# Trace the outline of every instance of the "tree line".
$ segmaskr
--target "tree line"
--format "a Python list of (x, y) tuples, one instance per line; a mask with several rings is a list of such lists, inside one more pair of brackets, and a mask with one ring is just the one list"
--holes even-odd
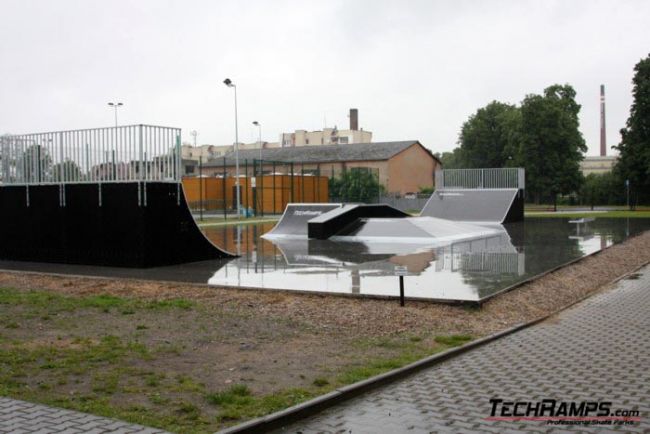
[(463, 124), (459, 135), (458, 146), (451, 152), (438, 154), (445, 168), (514, 167), (525, 167), (526, 171), (526, 183), (527, 199), (537, 203), (556, 199), (558, 195), (575, 195), (584, 203), (613, 203), (620, 202), (625, 185), (629, 185), (632, 203), (650, 203), (650, 55), (635, 65), (635, 73), (633, 81), (633, 104), (626, 125), (621, 131), (621, 142), (613, 148), (618, 150), (620, 155), (612, 174), (583, 177), (579, 167), (587, 148), (579, 128), (580, 105), (575, 100), (576, 92), (570, 84), (548, 86), (540, 95), (529, 93), (519, 105), (494, 101), (479, 109)]

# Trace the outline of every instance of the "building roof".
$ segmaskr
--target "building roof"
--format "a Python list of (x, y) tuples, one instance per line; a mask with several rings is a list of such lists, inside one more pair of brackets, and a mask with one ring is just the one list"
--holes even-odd
[[(349, 161), (378, 161), (387, 160), (406, 149), (414, 145), (423, 146), (416, 140), (408, 141), (380, 142), (337, 145), (318, 145), (262, 149), (262, 160), (291, 163), (315, 163)], [(207, 167), (223, 165), (226, 158), (225, 165), (230, 166), (235, 164), (234, 152), (229, 152), (224, 157), (213, 159), (203, 165)], [(251, 161), (260, 158), (260, 149), (255, 149), (239, 150), (239, 158), (240, 162), (247, 160)], [(427, 149), (422, 147), (435, 159), (432, 153)]]

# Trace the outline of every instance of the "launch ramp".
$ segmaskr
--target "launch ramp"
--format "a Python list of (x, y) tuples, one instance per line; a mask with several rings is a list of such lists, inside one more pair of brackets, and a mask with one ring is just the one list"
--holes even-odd
[(310, 203), (306, 204), (300, 203), (291, 203), (287, 205), (283, 214), (273, 229), (264, 235), (265, 238), (291, 237), (304, 238), (308, 237), (308, 221), (331, 211), (341, 208), (343, 205), (339, 203)]
[(461, 169), (445, 170), (436, 172), (436, 189), (422, 210), (421, 215), (456, 221), (505, 223), (523, 220), (524, 212), (524, 170), (517, 168), (504, 168), (502, 169)]

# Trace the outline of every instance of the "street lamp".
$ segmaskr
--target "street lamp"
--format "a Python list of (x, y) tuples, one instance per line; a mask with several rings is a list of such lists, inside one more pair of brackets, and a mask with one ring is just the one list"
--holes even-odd
[(263, 145), (261, 137), (261, 124), (257, 121), (253, 121), (253, 125), (257, 126), (258, 128), (259, 146), (260, 146), (259, 153), (260, 167), (261, 169), (262, 161), (262, 151)]
[(237, 218), (241, 218), (240, 207), (240, 191), (239, 168), (239, 163), (238, 140), (238, 126), (237, 103), (237, 92), (236, 85), (227, 77), (223, 82), (225, 85), (234, 89), (234, 97), (235, 119), (235, 142), (234, 146), (235, 154), (235, 160), (236, 166), (235, 170), (236, 180), (235, 179), (236, 192)]
[(114, 108), (115, 118), (115, 125), (117, 128), (118, 124), (117, 115), (117, 111), (118, 107), (124, 106), (122, 102), (112, 103), (114, 102), (108, 102), (108, 106), (112, 107)]

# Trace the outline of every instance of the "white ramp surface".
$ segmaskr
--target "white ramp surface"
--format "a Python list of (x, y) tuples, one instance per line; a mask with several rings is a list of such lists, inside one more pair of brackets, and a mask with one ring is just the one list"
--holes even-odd
[(306, 238), (308, 234), (308, 221), (325, 213), (341, 207), (341, 203), (323, 203), (319, 204), (315, 203), (292, 203), (287, 205), (282, 216), (272, 230), (262, 236), (265, 238), (286, 237), (291, 237)]
[(421, 216), (433, 217), (455, 221), (476, 222), (493, 222), (500, 223), (504, 221), (518, 193), (518, 189), (445, 189), (435, 191), (421, 212)]

